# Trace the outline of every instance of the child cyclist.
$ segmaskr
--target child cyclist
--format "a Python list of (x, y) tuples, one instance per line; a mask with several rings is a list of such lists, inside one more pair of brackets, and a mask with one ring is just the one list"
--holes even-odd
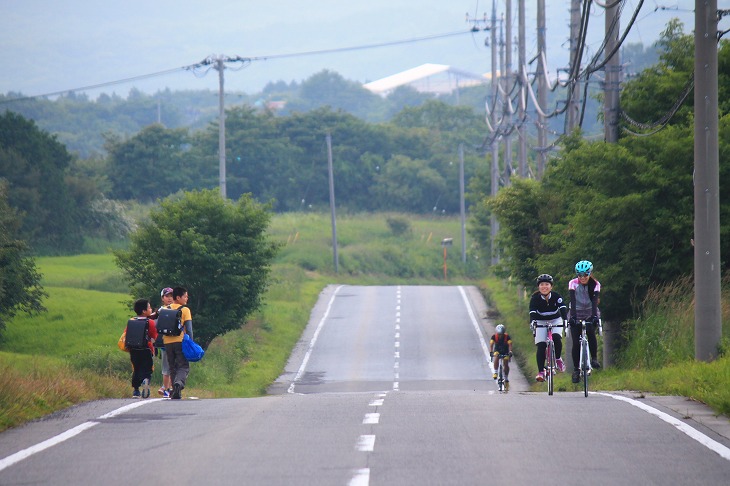
[(571, 351), (574, 368), (572, 379), (572, 383), (578, 383), (580, 379), (579, 361), (580, 357), (580, 339), (582, 328), (578, 321), (586, 320), (586, 335), (588, 342), (592, 368), (601, 368), (597, 358), (597, 347), (596, 330), (598, 326), (600, 313), (598, 307), (601, 284), (592, 276), (593, 264), (587, 260), (583, 260), (576, 263), (575, 268), (576, 278), (570, 281), (568, 286), (570, 297), (569, 323), (572, 340), (572, 347)]
[(499, 324), (495, 328), (495, 332), (490, 339), (490, 355), (493, 359), (493, 364), (494, 370), (493, 375), (493, 379), (497, 379), (497, 371), (499, 363), (499, 359), (503, 359), (504, 369), (504, 379), (505, 383), (509, 383), (509, 360), (512, 356), (512, 341), (509, 335), (505, 331), (505, 325)]
[[(550, 323), (555, 326), (562, 326), (564, 330), (567, 317), (567, 308), (561, 295), (556, 292), (552, 291), (553, 277), (547, 274), (542, 274), (537, 277), (538, 289), (532, 296), (530, 300), (530, 326), (534, 322), (540, 325), (546, 325)], [(534, 327), (535, 343), (537, 347), (536, 357), (538, 370), (536, 381), (541, 382), (545, 380), (545, 368), (547, 341), (547, 327)], [(558, 371), (563, 372), (565, 368), (561, 355), (562, 351), (562, 344), (560, 327), (555, 327), (553, 331), (552, 338), (553, 338)]]

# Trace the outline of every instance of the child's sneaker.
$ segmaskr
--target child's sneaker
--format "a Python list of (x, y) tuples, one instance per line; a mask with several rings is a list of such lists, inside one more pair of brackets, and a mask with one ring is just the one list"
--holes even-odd
[(565, 366), (563, 361), (562, 358), (557, 358), (556, 360), (556, 364), (559, 372), (564, 372), (565, 370)]
[(492, 379), (497, 379), (498, 376), (496, 372), (494, 373), (493, 373), (492, 377), (494, 378)]
[(544, 382), (545, 378), (545, 373), (542, 371), (540, 371), (535, 378), (537, 382)]
[(162, 396), (164, 396), (166, 390), (163, 385), (158, 389), (157, 393)]
[(146, 399), (150, 396), (149, 379), (145, 378), (142, 382), (142, 391), (141, 396)]
[(171, 396), (169, 391), (165, 389), (164, 390), (162, 394), (162, 397), (165, 399), (169, 399)]
[(141, 395), (139, 389), (134, 389), (132, 396), (132, 398), (136, 398), (135, 399), (141, 398)]

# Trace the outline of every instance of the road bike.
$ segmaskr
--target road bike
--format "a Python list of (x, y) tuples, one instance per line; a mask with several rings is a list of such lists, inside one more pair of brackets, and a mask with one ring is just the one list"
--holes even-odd
[(508, 362), (511, 356), (507, 355), (500, 356), (500, 353), (495, 351), (493, 357), (498, 357), (497, 379), (498, 390), (501, 392), (507, 391), (509, 387), (509, 383), (505, 381), (506, 377), (504, 371), (504, 362)]
[(550, 323), (546, 324), (538, 324), (537, 321), (532, 321), (533, 332), (533, 336), (537, 328), (547, 328), (547, 342), (545, 372), (546, 379), (548, 386), (548, 394), (553, 396), (554, 388), (554, 377), (557, 371), (557, 364), (553, 336), (553, 328), (562, 328), (566, 326), (562, 325), (555, 325)]
[[(586, 333), (587, 322), (584, 320), (579, 321), (581, 326), (580, 347), (580, 351), (579, 368), (582, 378), (584, 392), (584, 396), (588, 397), (588, 385), (589, 377), (592, 372), (592, 368), (589, 350), (589, 345)], [(602, 327), (599, 319), (597, 332), (598, 336), (602, 334)]]

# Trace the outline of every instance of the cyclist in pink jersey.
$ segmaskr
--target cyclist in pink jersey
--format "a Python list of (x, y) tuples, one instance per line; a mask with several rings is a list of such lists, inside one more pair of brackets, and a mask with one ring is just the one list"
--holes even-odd
[(588, 341), (591, 358), (591, 365), (594, 369), (601, 367), (597, 359), (597, 345), (596, 332), (599, 322), (600, 313), (598, 306), (600, 298), (601, 283), (592, 276), (593, 264), (587, 260), (581, 260), (575, 264), (576, 277), (569, 282), (570, 305), (569, 310), (569, 323), (572, 342), (572, 347), (571, 351), (574, 368), (572, 379), (572, 383), (578, 383), (580, 379), (579, 361), (580, 347), (580, 336), (583, 331), (578, 321), (585, 320), (587, 324), (586, 329), (586, 336)]

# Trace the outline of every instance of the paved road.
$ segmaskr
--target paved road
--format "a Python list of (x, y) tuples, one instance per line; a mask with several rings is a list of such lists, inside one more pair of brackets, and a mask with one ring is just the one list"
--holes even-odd
[[(149, 481), (182, 484), (318, 485), (409, 485), (534, 484), (537, 480), (551, 484), (727, 484), (730, 473), (730, 442), (718, 427), (705, 427), (671, 410), (672, 405), (661, 401), (595, 394), (585, 398), (579, 393), (529, 393), (524, 379), (513, 370), (511, 392), (500, 395), (491, 379), (483, 342), (492, 328), (484, 318), (484, 304), (474, 289), (455, 287), (329, 287), (324, 291), (309, 324), (284, 371), (265, 398), (248, 399), (161, 401), (106, 400), (85, 404), (0, 435), (0, 484), (125, 484)], [(123, 406), (135, 408), (111, 413)]]

